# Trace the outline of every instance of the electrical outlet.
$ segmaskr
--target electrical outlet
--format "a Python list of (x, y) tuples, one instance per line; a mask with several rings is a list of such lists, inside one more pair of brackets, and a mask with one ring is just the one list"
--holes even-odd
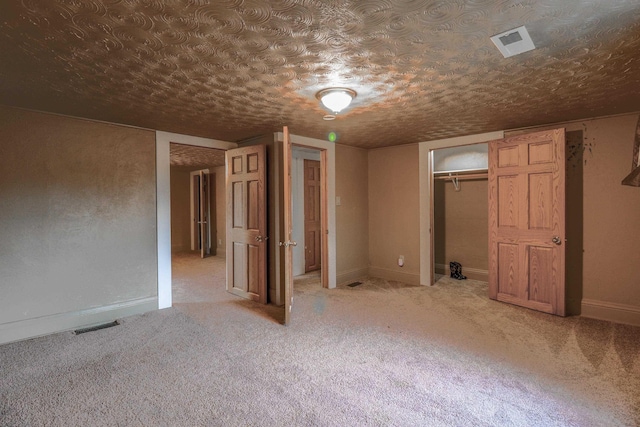
[(220, 239), (218, 239), (218, 245), (221, 246), (222, 246), (222, 240)]

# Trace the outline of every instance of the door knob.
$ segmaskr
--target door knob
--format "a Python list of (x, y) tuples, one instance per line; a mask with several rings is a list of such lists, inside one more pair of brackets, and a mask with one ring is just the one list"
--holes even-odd
[(256, 236), (255, 240), (258, 242), (262, 242), (268, 240), (269, 237), (268, 236), (264, 237), (259, 235), (260, 236)]
[(561, 238), (559, 236), (555, 236), (552, 238), (552, 242), (557, 245), (561, 245)]
[(283, 247), (287, 248), (285, 247), (293, 246), (297, 246), (297, 242), (293, 241), (289, 241), (285, 242), (279, 242), (279, 246)]

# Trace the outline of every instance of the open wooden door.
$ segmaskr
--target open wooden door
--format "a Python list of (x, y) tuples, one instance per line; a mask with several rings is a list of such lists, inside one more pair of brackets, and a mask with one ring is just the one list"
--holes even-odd
[(305, 273), (320, 269), (321, 265), (321, 170), (321, 162), (319, 161), (304, 159), (304, 217)]
[(565, 316), (565, 133), (563, 128), (511, 137), (489, 142), (489, 294), (490, 298), (544, 312)]
[(217, 256), (217, 237), (216, 214), (217, 205), (216, 200), (216, 177), (215, 173), (208, 173), (207, 183), (208, 189), (207, 223), (208, 225), (207, 230), (208, 254), (212, 256)]
[(267, 304), (266, 273), (266, 219), (265, 145), (247, 147), (226, 151), (227, 233), (226, 266), (227, 270), (227, 290), (236, 295)]
[(191, 230), (191, 250), (199, 250), (202, 258), (216, 254), (216, 248), (217, 234), (215, 216), (216, 218), (215, 175), (207, 170), (199, 170), (191, 173), (191, 219), (192, 223)]
[(209, 230), (210, 224), (209, 212), (210, 202), (210, 193), (209, 189), (210, 185), (210, 175), (204, 171), (200, 171), (199, 174), (200, 183), (199, 188), (199, 235), (201, 258), (204, 258), (210, 254), (211, 243)]
[(288, 129), (285, 125), (283, 129), (283, 189), (284, 193), (283, 198), (283, 215), (284, 219), (283, 240), (278, 243), (283, 250), (284, 262), (284, 278), (285, 282), (284, 287), (285, 317), (285, 325), (289, 324), (291, 320), (291, 316), (293, 300), (293, 267), (292, 250), (291, 246), (297, 246), (296, 242), (291, 240), (292, 232), (292, 212), (291, 189), (291, 144)]

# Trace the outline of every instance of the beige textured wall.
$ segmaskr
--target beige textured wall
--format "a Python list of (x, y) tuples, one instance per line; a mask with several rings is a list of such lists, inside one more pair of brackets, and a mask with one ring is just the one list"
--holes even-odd
[(362, 149), (340, 145), (336, 145), (336, 197), (340, 197), (341, 202), (340, 206), (336, 206), (336, 219), (337, 235), (336, 239), (337, 265), (337, 283), (345, 283), (368, 274), (369, 253), (368, 180), (368, 151)]
[(172, 251), (186, 251), (190, 250), (191, 244), (191, 239), (190, 184), (190, 173), (188, 170), (172, 167), (171, 172), (171, 247)]
[[(600, 118), (546, 126), (539, 129), (564, 127), (569, 132), (582, 132), (582, 146), (576, 148), (581, 156), (572, 156), (568, 153), (569, 174), (581, 169), (574, 162), (582, 160), (583, 188), (583, 231), (582, 314), (595, 317), (640, 324), (640, 220), (640, 188), (622, 186), (621, 181), (631, 170), (634, 136), (639, 114), (632, 114), (615, 117)], [(572, 227), (572, 216), (567, 217), (567, 230)], [(571, 211), (571, 195), (569, 193), (567, 211)], [(567, 270), (574, 269), (568, 256)]]
[[(419, 284), (419, 151), (418, 144), (371, 150), (368, 157), (369, 195), (369, 244), (370, 274), (375, 277), (379, 277)], [(399, 255), (405, 255), (404, 267), (398, 267), (397, 260)]]
[(0, 324), (63, 314), (157, 297), (155, 150), (155, 136), (153, 132), (51, 115), (0, 107), (0, 201)]
[[(460, 262), (463, 267), (463, 274), (472, 279), (487, 280), (488, 260), (488, 180), (478, 180), (460, 181), (460, 191), (456, 192), (451, 181), (435, 180), (434, 187), (434, 252), (436, 268), (436, 272), (449, 275), (449, 262), (454, 261)], [(438, 267), (444, 265), (444, 270)]]
[(634, 115), (607, 119), (589, 121), (583, 123), (585, 141), (592, 146), (593, 155), (585, 154), (584, 177), (584, 286), (583, 298), (632, 305), (640, 309), (640, 188), (621, 185), (621, 181), (631, 170), (634, 134), (638, 116)]

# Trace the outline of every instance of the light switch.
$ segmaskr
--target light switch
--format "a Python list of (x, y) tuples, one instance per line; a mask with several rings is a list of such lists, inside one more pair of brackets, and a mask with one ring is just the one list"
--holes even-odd
[(336, 196), (336, 206), (340, 206), (341, 204), (341, 198), (338, 196)]

